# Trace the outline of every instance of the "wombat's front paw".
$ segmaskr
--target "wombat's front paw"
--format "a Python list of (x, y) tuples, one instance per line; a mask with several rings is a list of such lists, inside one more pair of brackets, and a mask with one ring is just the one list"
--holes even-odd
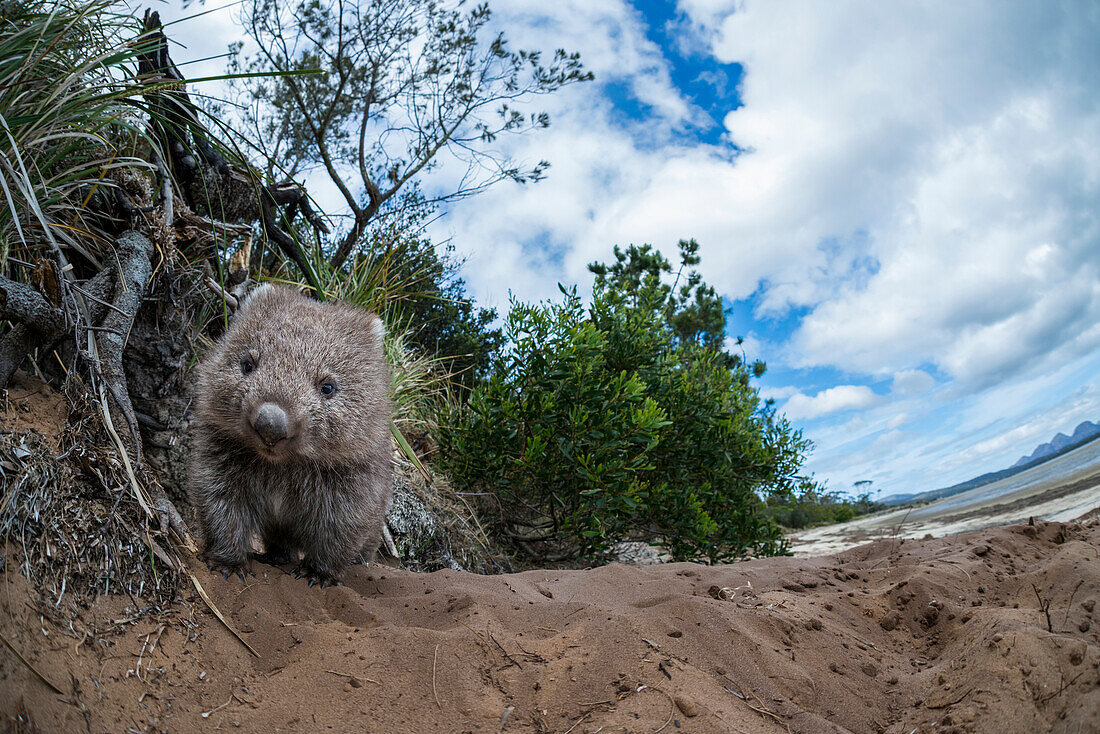
[(235, 574), (240, 578), (242, 582), (245, 581), (245, 573), (252, 574), (249, 562), (246, 560), (242, 561), (234, 559), (227, 559), (215, 557), (204, 553), (201, 557), (206, 563), (210, 571), (221, 572), (224, 578), (228, 578), (230, 574)]
[(334, 573), (321, 569), (314, 563), (308, 559), (304, 559), (292, 570), (296, 578), (306, 578), (310, 587), (315, 584), (319, 584), (321, 588), (339, 585), (339, 580)]

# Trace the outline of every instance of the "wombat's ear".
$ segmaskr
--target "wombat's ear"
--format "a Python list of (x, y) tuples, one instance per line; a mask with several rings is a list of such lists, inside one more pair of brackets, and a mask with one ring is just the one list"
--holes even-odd
[(371, 313), (367, 315), (367, 330), (370, 338), (380, 344), (384, 342), (385, 328), (381, 318), (377, 314)]
[(269, 283), (265, 283), (251, 290), (239, 304), (236, 314), (238, 316), (242, 315), (253, 304), (264, 296), (264, 294), (269, 294), (274, 292), (274, 287)]

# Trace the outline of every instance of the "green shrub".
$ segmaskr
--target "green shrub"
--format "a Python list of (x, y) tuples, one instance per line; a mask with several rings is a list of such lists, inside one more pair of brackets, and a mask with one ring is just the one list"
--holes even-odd
[[(564, 291), (563, 303), (534, 306), (513, 302), (504, 328), (508, 346), (492, 361), (489, 379), (440, 425), (440, 448), (445, 467), (457, 487), (491, 498), (489, 515), (498, 533), (539, 560), (599, 555), (620, 539), (659, 541), (677, 559), (704, 558), (712, 562), (746, 556), (782, 553), (787, 548), (777, 525), (763, 514), (761, 496), (790, 486), (809, 445), (759, 399), (749, 380), (764, 369), (724, 352), (714, 335), (726, 321), (717, 296), (692, 272), (681, 290), (660, 283), (669, 265), (656, 251), (631, 247), (612, 267), (592, 266), (597, 275), (592, 306), (585, 310), (575, 292)], [(681, 243), (682, 261), (692, 263), (694, 243)]]
[(791, 529), (803, 529), (816, 526), (847, 522), (860, 516), (879, 510), (881, 506), (871, 501), (868, 493), (864, 493), (853, 499), (845, 497), (837, 492), (828, 492), (822, 487), (808, 480), (804, 480), (794, 487), (786, 491), (774, 493), (767, 498), (765, 512), (769, 518), (783, 527)]

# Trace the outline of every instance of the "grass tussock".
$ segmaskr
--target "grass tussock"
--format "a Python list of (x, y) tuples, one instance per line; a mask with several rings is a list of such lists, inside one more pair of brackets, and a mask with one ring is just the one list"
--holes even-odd
[(110, 254), (111, 244), (90, 204), (125, 188), (137, 197), (150, 192), (151, 163), (139, 154), (145, 144), (140, 95), (144, 89), (137, 77), (140, 27), (119, 2), (62, 0), (55, 2), (6, 3), (0, 25), (0, 175), (6, 206), (0, 208), (0, 248), (4, 260), (13, 255), (29, 262), (49, 249), (58, 254), (71, 248), (91, 263), (99, 263)]

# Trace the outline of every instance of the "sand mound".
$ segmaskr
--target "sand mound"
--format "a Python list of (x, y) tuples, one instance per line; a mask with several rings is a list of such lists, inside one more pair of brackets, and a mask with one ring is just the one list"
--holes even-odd
[(196, 599), (170, 620), (134, 619), (131, 599), (104, 598), (81, 620), (51, 620), (50, 604), (36, 604), (23, 577), (8, 571), (0, 580), (0, 631), (61, 693), (56, 695), (7, 649), (0, 654), (0, 710), (13, 727), (36, 731), (457, 732), (695, 732), (978, 731), (986, 732), (1095, 731), (1100, 717), (1100, 640), (1092, 620), (1100, 592), (1100, 527), (1040, 522), (927, 541), (880, 541), (833, 557), (769, 559), (716, 567), (682, 564), (478, 576), (451, 571), (418, 574), (380, 567), (357, 568), (341, 588), (311, 589), (279, 569), (261, 566), (246, 585), (201, 573), (214, 601), (262, 657), (253, 657)]

